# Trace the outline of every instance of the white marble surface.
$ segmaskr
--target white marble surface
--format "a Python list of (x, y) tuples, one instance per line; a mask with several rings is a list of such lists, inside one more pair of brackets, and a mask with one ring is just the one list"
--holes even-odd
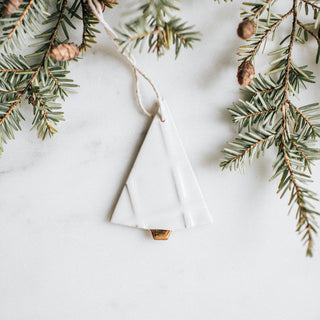
[[(225, 141), (235, 136), (235, 130), (225, 109), (240, 96), (235, 77), (237, 62), (235, 52), (241, 41), (235, 37), (239, 8), (238, 2), (219, 6), (207, 0), (200, 7), (197, 0), (185, 0), (183, 13), (201, 29), (204, 41), (196, 45), (194, 51), (185, 51), (176, 62), (171, 54), (159, 60), (151, 56), (143, 55), (137, 56), (138, 63), (155, 79), (170, 105), (181, 137), (215, 221), (212, 226), (173, 233), (168, 242), (155, 242), (147, 232), (108, 223), (108, 219), (148, 125), (149, 121), (137, 111), (133, 98), (132, 77), (122, 59), (117, 56), (104, 35), (99, 36), (99, 42), (83, 61), (72, 66), (72, 76), (81, 86), (78, 94), (71, 96), (64, 105), (67, 120), (59, 126), (59, 133), (55, 138), (44, 142), (37, 140), (36, 133), (29, 130), (32, 117), (29, 105), (23, 108), (26, 121), (21, 132), (7, 145), (0, 167), (0, 227), (0, 320), (81, 320), (186, 319), (251, 320), (318, 320), (320, 316), (319, 298), (320, 290), (320, 249), (318, 237), (313, 260), (305, 258), (304, 251), (296, 234), (294, 215), (288, 217), (286, 201), (282, 200), (275, 193), (277, 182), (268, 183), (274, 152), (270, 152), (243, 174), (220, 171), (218, 164)], [(314, 170), (315, 190), (320, 190), (320, 163)], [(305, 102), (320, 100), (315, 88), (304, 98)], [(118, 15), (116, 11), (110, 15), (111, 22), (115, 23)], [(152, 95), (147, 89), (145, 93), (147, 101), (152, 102)], [(310, 54), (310, 65), (315, 60)]]

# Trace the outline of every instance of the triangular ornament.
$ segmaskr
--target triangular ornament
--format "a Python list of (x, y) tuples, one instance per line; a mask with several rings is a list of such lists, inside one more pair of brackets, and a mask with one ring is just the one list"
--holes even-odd
[(198, 183), (179, 136), (171, 115), (165, 103), (161, 103), (161, 108), (154, 117), (134, 164), (117, 203), (111, 219), (112, 223), (133, 227), (151, 230), (155, 239), (163, 239), (161, 235), (169, 236), (167, 231), (189, 228), (212, 223), (212, 219), (205, 202)]

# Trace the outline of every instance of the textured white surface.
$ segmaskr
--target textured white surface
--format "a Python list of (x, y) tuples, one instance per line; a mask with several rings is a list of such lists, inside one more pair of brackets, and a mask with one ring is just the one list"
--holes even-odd
[[(306, 259), (300, 241), (295, 233), (294, 213), (288, 217), (287, 203), (275, 193), (277, 181), (267, 182), (272, 173), (271, 165), (275, 155), (273, 150), (247, 170), (246, 174), (222, 172), (218, 165), (225, 141), (234, 137), (236, 132), (226, 108), (239, 98), (239, 89), (235, 77), (237, 62), (236, 49), (243, 42), (236, 38), (235, 32), (239, 19), (239, 1), (219, 5), (211, 1), (184, 0), (182, 13), (202, 31), (204, 40), (191, 51), (185, 51), (176, 62), (172, 54), (159, 60), (149, 55), (137, 55), (137, 61), (155, 80), (170, 105), (178, 130), (214, 219), (213, 225), (172, 234), (169, 241), (161, 242), (153, 241), (149, 233), (108, 223), (107, 221), (135, 158), (150, 121), (141, 115), (135, 107), (131, 74), (122, 60), (118, 58), (104, 35), (99, 36), (100, 44), (87, 54), (85, 60), (73, 65), (72, 76), (81, 86), (78, 94), (72, 95), (64, 105), (67, 121), (59, 126), (59, 134), (53, 139), (44, 142), (37, 140), (35, 132), (29, 132), (32, 115), (28, 105), (22, 109), (27, 121), (23, 125), (24, 132), (17, 134), (16, 140), (8, 144), (0, 164), (0, 320), (133, 320), (137, 319), (216, 320), (320, 320), (320, 249), (318, 236), (314, 259)], [(301, 100), (306, 103), (320, 100), (316, 84)], [(320, 191), (320, 162), (313, 170), (315, 180), (314, 189)], [(302, 64), (308, 63), (313, 66), (314, 56), (305, 49)], [(152, 92), (146, 91), (145, 96), (147, 105), (153, 101)], [(114, 26), (118, 12), (109, 15)]]
[(128, 178), (122, 191), (111, 220), (113, 223), (150, 230), (152, 229), (175, 230), (195, 227), (210, 224), (212, 220), (198, 183), (179, 136), (170, 111), (167, 105), (164, 101), (161, 105), (161, 117), (158, 112), (154, 117)]

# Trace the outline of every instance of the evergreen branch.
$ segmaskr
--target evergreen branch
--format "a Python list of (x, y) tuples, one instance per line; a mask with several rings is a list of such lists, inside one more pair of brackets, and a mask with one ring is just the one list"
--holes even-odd
[(13, 103), (9, 109), (1, 119), (0, 122), (0, 126), (3, 125), (3, 124), (7, 118), (12, 113), (15, 108), (21, 101), (26, 91), (24, 90), (23, 90), (16, 101)]
[(50, 51), (52, 47), (58, 31), (60, 25), (64, 15), (65, 7), (66, 9), (67, 0), (63, 0), (58, 20), (56, 24), (52, 34), (50, 38), (49, 44), (45, 53), (42, 60), (37, 68), (36, 68), (34, 73), (29, 82), (26, 86), (25, 88), (19, 96), (17, 100), (13, 103), (9, 109), (3, 116), (0, 120), (0, 126), (3, 124), (6, 119), (20, 102), (28, 90), (32, 85), (34, 81), (38, 75), (41, 69), (44, 65), (49, 55)]
[(256, 11), (254, 15), (255, 17), (261, 14), (266, 7), (273, 1), (275, 0), (267, 0), (261, 7), (260, 9)]
[(295, 106), (289, 101), (287, 101), (288, 103), (296, 112), (298, 114), (304, 119), (309, 126), (310, 128), (314, 130), (315, 129), (313, 125), (310, 120), (309, 120), (307, 116), (305, 116), (303, 112), (302, 112)]
[[(144, 38), (150, 35), (154, 35), (158, 33), (160, 31), (157, 29), (155, 30), (154, 30), (140, 34), (137, 35), (130, 38), (129, 40), (132, 41), (136, 41), (136, 40)], [(162, 30), (163, 30), (163, 26), (160, 26)]]
[(277, 113), (278, 109), (270, 105), (263, 100), (261, 96), (257, 98), (263, 102), (261, 103), (254, 99), (250, 102), (246, 101), (240, 101), (240, 104), (235, 104), (233, 109), (230, 108), (229, 111), (231, 113), (233, 120), (238, 126), (240, 132), (246, 127), (250, 130), (254, 124), (255, 125), (260, 122), (263, 127), (269, 122), (273, 122)]
[(23, 92), (21, 91), (23, 90), (0, 90), (0, 93), (7, 94), (14, 93), (18, 93), (18, 94)]
[[(303, 188), (299, 186), (296, 175), (297, 173), (294, 172), (289, 156), (286, 150), (284, 139), (282, 137), (281, 148), (284, 155), (285, 163), (287, 170), (289, 174), (289, 180), (285, 171), (284, 172), (281, 181), (279, 185), (279, 191), (283, 189), (287, 182), (287, 187), (291, 186), (288, 181), (292, 184), (294, 189), (292, 191), (290, 200), (291, 204), (293, 201), (298, 205), (297, 216), (297, 232), (302, 233), (304, 232), (302, 239), (304, 240), (306, 239), (307, 246), (307, 250), (306, 252), (307, 256), (312, 256), (313, 240), (313, 233), (317, 233), (316, 228), (311, 221), (313, 214), (318, 214), (312, 209), (307, 207), (307, 202), (306, 197), (308, 197), (308, 193)], [(314, 199), (312, 195), (310, 195), (309, 198)], [(309, 178), (306, 175), (305, 178)]]
[(16, 73), (32, 73), (36, 71), (36, 69), (4, 69), (0, 70), (1, 73), (13, 72)]
[(308, 156), (303, 152), (296, 142), (292, 139), (290, 139), (290, 141), (299, 152), (306, 161), (310, 162), (310, 160)]
[(318, 41), (320, 41), (320, 39), (317, 34), (316, 34), (313, 32), (301, 22), (302, 21), (297, 20), (298, 25), (301, 27), (308, 33)]
[(287, 134), (288, 136), (288, 132), (286, 124), (286, 115), (288, 99), (288, 91), (290, 72), (292, 70), (291, 66), (292, 54), (293, 45), (296, 35), (297, 13), (297, 0), (293, 0), (293, 7), (292, 9), (293, 13), (292, 30), (290, 36), (290, 40), (288, 48), (287, 58), (285, 70), (284, 89), (284, 94), (282, 108), (281, 108), (283, 120), (282, 123), (282, 129), (281, 133), (282, 135)]
[(265, 110), (259, 111), (249, 114), (245, 115), (244, 118), (247, 118), (256, 116), (265, 114), (272, 113), (277, 111), (277, 109), (272, 109), (268, 110)]
[[(311, 225), (308, 213), (316, 213), (312, 210), (307, 208), (305, 198), (309, 192), (304, 192), (302, 188), (298, 184), (296, 176), (298, 172), (294, 172), (286, 147), (285, 138), (286, 133), (289, 137), (287, 126), (287, 104), (293, 106), (288, 99), (288, 92), (290, 75), (290, 71), (292, 71), (292, 55), (293, 45), (296, 38), (297, 14), (297, 0), (293, 0), (293, 9), (292, 30), (290, 35), (285, 72), (284, 85), (284, 91), (283, 104), (281, 109), (283, 121), (282, 120), (281, 141), (280, 149), (283, 153), (286, 167), (289, 174), (289, 178), (294, 188), (291, 194), (290, 202), (294, 202), (298, 205), (297, 216), (297, 231), (300, 232), (304, 231), (303, 239), (306, 239), (307, 247), (306, 255), (312, 256), (312, 251), (313, 243), (312, 232), (316, 232), (315, 228)], [(281, 190), (282, 184), (287, 174), (284, 172), (279, 187), (279, 191)], [(306, 119), (303, 114), (300, 112), (298, 113)], [(307, 155), (303, 154), (303, 155), (306, 160)], [(299, 147), (298, 151), (302, 152)], [(296, 112), (299, 109), (295, 108)], [(290, 184), (286, 185), (290, 187)], [(312, 123), (306, 121), (310, 124)]]
[(258, 17), (265, 9), (269, 4), (271, 4), (272, 1), (275, 1), (273, 0), (267, 0), (253, 15), (254, 18)]
[(236, 161), (243, 157), (244, 155), (250, 151), (255, 148), (259, 145), (269, 140), (270, 138), (271, 137), (267, 137), (254, 143), (248, 147), (239, 154), (225, 162), (222, 166), (225, 167), (229, 166), (231, 163)]
[(311, 6), (313, 9), (320, 10), (320, 6), (318, 6), (311, 2), (307, 0), (302, 0), (302, 2), (306, 3), (306, 4)]
[(82, 35), (82, 41), (79, 47), (80, 51), (84, 50), (85, 52), (89, 47), (90, 49), (92, 43), (96, 43), (95, 39), (96, 35), (96, 33), (100, 33), (100, 31), (96, 29), (95, 28), (95, 27), (98, 23), (98, 21), (94, 15), (89, 13), (86, 8), (84, 0), (80, 0), (82, 15), (81, 19), (82, 21), (83, 26)]
[(183, 22), (181, 18), (173, 17), (171, 13), (179, 9), (172, 3), (177, 0), (149, 0), (148, 2), (140, 7), (141, 15), (125, 24), (119, 32), (118, 30), (119, 37), (117, 40), (123, 51), (128, 49), (131, 50), (140, 46), (141, 51), (145, 43), (148, 43), (148, 52), (155, 52), (158, 56), (162, 56), (170, 48), (172, 44), (175, 48), (175, 56), (178, 57), (181, 47), (188, 48), (192, 48), (193, 43), (200, 40), (200, 34), (197, 32), (192, 30), (194, 26), (190, 26), (185, 22)]
[(259, 17), (267, 10), (269, 15), (270, 13), (271, 15), (271, 9), (274, 4), (277, 0), (263, 0), (265, 1), (247, 2), (243, 2), (243, 6), (244, 5), (250, 8), (248, 9), (244, 9), (241, 13), (241, 15), (244, 19), (253, 21), (258, 20)]
[[(252, 80), (248, 78), (243, 83), (247, 85), (243, 90), (246, 98), (230, 109), (233, 121), (238, 125), (239, 135), (224, 151), (225, 156), (220, 164), (222, 168), (242, 169), (247, 153), (249, 160), (253, 159), (252, 153), (266, 150), (269, 146), (274, 145), (278, 148), (278, 156), (273, 166), (274, 172), (273, 178), (281, 176), (278, 188), (282, 198), (286, 193), (290, 191), (290, 199), (289, 204), (297, 206), (297, 232), (302, 235), (302, 239), (307, 247), (307, 255), (312, 256), (313, 237), (317, 230), (315, 216), (319, 214), (312, 206), (311, 201), (317, 201), (318, 197), (307, 187), (312, 177), (305, 172), (311, 172), (310, 166), (312, 161), (320, 159), (320, 150), (311, 146), (316, 138), (320, 137), (320, 109), (317, 103), (298, 107), (294, 105), (289, 97), (298, 95), (301, 87), (306, 88), (306, 83), (314, 83), (314, 74), (304, 66), (297, 66), (293, 60), (293, 52), (296, 42), (305, 43), (300, 37), (302, 31), (306, 41), (308, 33), (318, 41), (317, 61), (320, 57), (319, 36), (297, 18), (302, 14), (298, 10), (298, 0), (292, 0), (290, 7), (285, 15), (268, 12), (255, 20), (255, 34), (248, 40), (249, 44), (240, 48), (239, 54), (245, 62), (250, 62), (248, 69), (242, 69), (245, 65), (243, 61), (238, 70), (243, 73), (247, 72), (249, 77), (255, 73), (252, 61), (261, 46), (272, 32), (278, 29), (285, 18), (292, 16), (291, 31), (280, 41), (280, 47), (267, 54), (273, 58), (270, 69), (265, 76), (260, 75)], [(253, 8), (249, 11), (244, 11), (243, 16), (253, 19), (258, 9), (267, 4), (268, 0), (264, 0), (263, 3), (247, 3)], [(250, 142), (245, 139), (252, 134), (257, 137)], [(313, 20), (320, 21), (320, 15), (316, 11)], [(270, 140), (266, 140), (265, 132), (270, 132)], [(245, 134), (240, 133), (243, 129), (247, 129)], [(287, 46), (282, 45), (288, 40)]]
[(268, 93), (272, 92), (277, 91), (283, 87), (283, 85), (280, 85), (280, 86), (268, 89), (266, 89), (259, 91), (255, 91), (254, 94), (256, 95)]
[(60, 87), (61, 89), (61, 86), (59, 82), (49, 69), (48, 68), (48, 73), (53, 80), (55, 82), (59, 89)]
[[(49, 114), (46, 108), (46, 104), (40, 95), (40, 91), (35, 91), (34, 83), (36, 82), (37, 86), (41, 84), (44, 87), (43, 92), (47, 92), (49, 83), (46, 79), (46, 73), (49, 69), (48, 60), (51, 49), (56, 40), (59, 27), (65, 17), (64, 13), (66, 6), (67, 0), (63, 0), (58, 8), (59, 12), (58, 16), (55, 13), (51, 16), (56, 18), (56, 25), (42, 35), (50, 35), (48, 39), (43, 47), (37, 51), (37, 55), (43, 54), (39, 63), (35, 66), (30, 67), (21, 56), (19, 57), (12, 55), (4, 56), (2, 63), (0, 60), (0, 67), (3, 72), (0, 73), (4, 75), (2, 79), (0, 77), (0, 84), (6, 88), (15, 91), (13, 94), (7, 94), (2, 97), (3, 105), (0, 109), (1, 116), (0, 121), (0, 151), (3, 151), (3, 143), (6, 143), (6, 137), (10, 139), (14, 138), (13, 130), (21, 130), (19, 123), (23, 117), (15, 107), (21, 104), (22, 100), (26, 95), (30, 103), (33, 104), (36, 115), (34, 122), (39, 131), (39, 135), (44, 139), (48, 133), (51, 137), (56, 130), (49, 125), (49, 120), (55, 123), (63, 119), (60, 112), (56, 111)], [(51, 101), (55, 99), (55, 96), (47, 95)], [(61, 93), (64, 94), (64, 89), (61, 88)], [(31, 96), (34, 95), (36, 99)], [(38, 102), (39, 108), (37, 106)]]
[(297, 131), (301, 134), (306, 138), (310, 137), (314, 139), (315, 138), (320, 136), (320, 132), (319, 115), (314, 112), (319, 112), (318, 104), (314, 104), (308, 105), (298, 108), (289, 101), (287, 101), (290, 108), (294, 110), (294, 111), (297, 116), (294, 115), (295, 121), (295, 131)]
[(84, 0), (81, 0), (80, 3), (81, 3), (82, 13), (83, 33), (82, 31), (82, 41), (79, 47), (79, 49), (80, 51), (84, 49), (86, 46), (86, 34), (88, 26), (88, 23), (86, 17), (86, 13)]
[[(310, 142), (309, 144), (307, 140), (304, 140), (299, 133), (297, 134), (292, 134), (292, 136), (289, 141), (293, 146), (295, 148), (290, 147), (291, 153), (293, 158), (296, 158), (300, 160), (298, 161), (304, 161), (304, 163), (301, 167), (304, 171), (308, 170), (311, 175), (311, 170), (310, 165), (314, 163), (312, 162), (315, 160), (319, 160), (320, 158), (320, 149), (312, 147)], [(297, 154), (294, 149), (298, 152)]]
[(42, 24), (42, 20), (44, 20), (48, 17), (47, 6), (48, 4), (46, 0), (22, 0), (21, 5), (17, 9), (15, 13), (0, 20), (0, 47), (4, 47), (7, 51), (8, 48), (16, 49), (21, 47), (21, 43), (25, 42), (26, 35), (33, 37), (40, 28)]
[[(48, 114), (46, 110), (45, 104), (44, 103), (41, 99), (40, 97), (35, 90), (34, 90), (31, 85), (31, 89), (36, 98), (39, 102), (39, 103), (42, 108), (42, 113), (45, 119), (45, 123), (47, 127), (47, 128), (52, 135), (55, 132), (51, 129), (53, 129), (49, 123), (48, 120)], [(36, 105), (34, 101), (33, 100), (33, 105), (36, 109)]]
[(293, 170), (290, 162), (288, 154), (286, 151), (286, 149), (285, 144), (283, 138), (282, 141), (281, 147), (284, 155), (285, 163), (287, 167), (290, 177), (295, 189), (296, 189), (297, 195), (300, 200), (301, 198), (301, 192), (300, 187), (299, 189), (294, 173), (293, 175)]
[[(29, 96), (29, 102), (34, 106), (34, 112), (35, 116), (33, 122), (34, 125), (32, 129), (37, 127), (38, 133), (38, 137), (44, 140), (48, 134), (51, 138), (57, 131), (50, 123), (57, 124), (58, 121), (64, 120), (62, 114), (59, 110), (61, 108), (50, 108), (45, 100), (43, 100), (47, 97), (43, 94), (41, 98), (41, 93), (32, 87), (31, 90), (33, 96), (34, 94), (35, 99), (31, 96)], [(53, 109), (59, 109), (58, 110)], [(49, 98), (50, 100), (50, 95)]]
[(288, 17), (293, 13), (293, 9), (292, 9), (289, 11), (279, 19), (273, 24), (271, 26), (264, 34), (248, 57), (247, 58), (246, 60), (252, 60), (255, 55), (259, 49), (262, 44), (268, 37), (281, 23), (284, 20)]
[(229, 145), (235, 149), (224, 148), (224, 152), (225, 156), (225, 160), (221, 162), (220, 166), (224, 169), (228, 168), (232, 169), (241, 166), (244, 162), (246, 156), (248, 156), (250, 162), (254, 155), (258, 158), (261, 152), (262, 152), (268, 148), (273, 144), (275, 136), (273, 132), (267, 131), (258, 132), (257, 130), (253, 130), (242, 135), (241, 133), (239, 136), (234, 142), (229, 142)]
[(20, 26), (29, 10), (32, 8), (34, 0), (30, 0), (28, 4), (25, 8), (19, 19), (14, 27), (10, 32), (7, 37), (7, 40), (10, 40), (12, 36), (16, 31), (19, 26)]
[(293, 0), (293, 7), (292, 9), (293, 13), (292, 30), (290, 36), (290, 41), (288, 49), (287, 60), (285, 77), (284, 86), (284, 100), (287, 100), (288, 96), (288, 91), (289, 79), (291, 67), (292, 54), (293, 44), (295, 40), (296, 35), (297, 15), (297, 0)]

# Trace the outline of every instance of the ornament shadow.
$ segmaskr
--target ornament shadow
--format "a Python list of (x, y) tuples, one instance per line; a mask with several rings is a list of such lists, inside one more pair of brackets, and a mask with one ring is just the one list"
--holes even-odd
[(204, 165), (212, 165), (213, 163), (218, 165), (219, 167), (219, 164), (223, 157), (222, 151), (227, 146), (226, 142), (230, 140), (230, 139), (234, 139), (237, 135), (237, 131), (236, 128), (232, 122), (232, 119), (230, 114), (226, 108), (224, 107), (223, 107), (219, 109), (218, 118), (217, 117), (217, 113), (211, 117), (217, 122), (222, 123), (223, 123), (223, 125), (228, 127), (228, 132), (232, 132), (230, 136), (227, 138), (222, 137), (214, 147), (215, 152), (213, 153), (207, 154), (207, 155), (204, 160)]
[(227, 78), (229, 79), (230, 74), (234, 73), (234, 77), (232, 78), (235, 82), (236, 77), (237, 69), (236, 59), (234, 58), (234, 54), (230, 54), (230, 52), (237, 52), (237, 46), (233, 45), (228, 47), (221, 52), (219, 56), (214, 58), (212, 63), (207, 65), (205, 69), (203, 70), (201, 80), (199, 84), (204, 88), (217, 87), (223, 81)]

